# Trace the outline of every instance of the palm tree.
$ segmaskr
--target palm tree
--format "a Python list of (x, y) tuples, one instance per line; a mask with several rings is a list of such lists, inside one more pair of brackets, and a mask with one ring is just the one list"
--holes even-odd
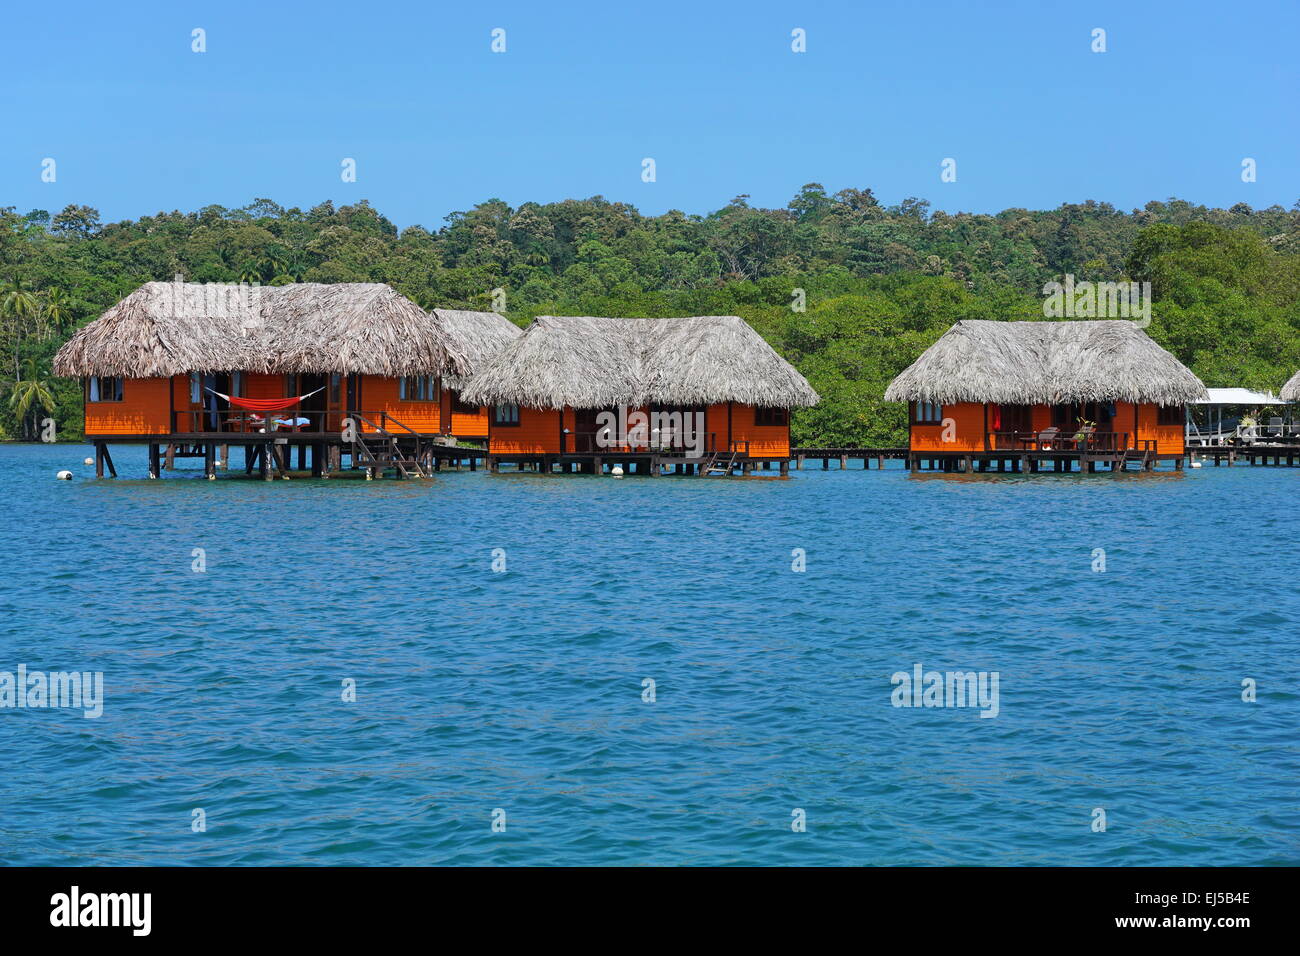
[(38, 308), (37, 294), (25, 287), (22, 279), (15, 279), (0, 289), (0, 313), (10, 316), (29, 317), (37, 312)]
[(9, 384), (9, 405), (22, 425), (22, 433), (25, 438), (30, 437), (36, 433), (35, 422), (36, 414), (42, 410), (48, 413), (54, 410), (55, 402), (49, 379), (43, 377), (35, 359), (28, 358), (23, 363), (22, 368), (23, 374)]
[(280, 250), (272, 249), (267, 252), (262, 261), (260, 267), (262, 271), (263, 278), (270, 281), (286, 271), (287, 262), (284, 254)]
[(45, 319), (58, 335), (62, 336), (66, 324), (70, 318), (66, 295), (57, 287), (51, 287), (45, 291), (43, 309)]
[(19, 347), (25, 331), (24, 327), (31, 317), (38, 313), (38, 301), (35, 293), (25, 287), (21, 279), (15, 279), (0, 288), (0, 317), (7, 320), (4, 325), (4, 331), (13, 354), (15, 379), (20, 378), (18, 357)]

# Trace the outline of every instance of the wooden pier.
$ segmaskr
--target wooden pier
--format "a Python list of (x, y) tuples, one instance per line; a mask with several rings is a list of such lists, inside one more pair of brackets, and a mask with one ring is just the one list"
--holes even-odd
[(906, 460), (908, 453), (907, 447), (798, 447), (791, 450), (796, 469), (802, 469), (806, 460), (821, 460), (822, 470), (828, 470), (832, 460), (838, 460), (840, 469), (848, 469), (850, 461), (862, 460), (863, 469), (868, 469), (872, 460), (876, 461), (878, 469), (883, 469), (887, 460)]
[(692, 456), (612, 450), (601, 455), (585, 454), (496, 455), (487, 457), (487, 469), (493, 473), (500, 473), (504, 466), (522, 472), (573, 474), (607, 474), (619, 467), (621, 474), (655, 477), (674, 475), (709, 477), (749, 476), (762, 471), (777, 471), (782, 477), (789, 474), (790, 458), (753, 457), (732, 453), (714, 453)]
[(446, 468), (459, 469), (465, 463), (472, 472), (486, 455), (485, 449), (441, 443), (438, 436), (413, 436), (367, 433), (345, 441), (338, 432), (271, 434), (236, 433), (198, 433), (169, 435), (164, 442), (153, 436), (92, 439), (96, 477), (119, 477), (109, 447), (115, 444), (146, 444), (148, 449), (148, 478), (161, 478), (164, 471), (174, 470), (176, 459), (203, 459), (205, 477), (215, 478), (219, 472), (230, 472), (232, 449), (243, 447), (243, 475), (267, 480), (289, 477), (290, 471), (309, 472), (312, 477), (327, 478), (348, 471), (363, 471), (369, 479), (390, 474), (397, 479), (427, 477)]
[(1215, 466), (1232, 465), (1244, 461), (1251, 465), (1293, 467), (1300, 463), (1300, 444), (1276, 445), (1256, 444), (1252, 445), (1212, 445), (1188, 447), (1186, 452), (1189, 458), (1212, 459)]

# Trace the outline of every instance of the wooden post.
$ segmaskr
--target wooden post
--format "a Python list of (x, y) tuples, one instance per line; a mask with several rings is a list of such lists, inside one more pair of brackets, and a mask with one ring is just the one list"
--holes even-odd
[(267, 481), (271, 480), (270, 465), (270, 447), (269, 443), (263, 442), (258, 449), (259, 473), (262, 479)]
[(846, 470), (848, 466), (848, 455), (840, 455), (840, 470)]
[(169, 442), (167, 445), (165, 455), (165, 466), (167, 470), (174, 470), (175, 448), (176, 448), (175, 443)]
[(216, 471), (215, 463), (216, 457), (216, 447), (211, 441), (204, 444), (204, 465), (205, 477), (214, 479)]
[(104, 462), (107, 466), (110, 476), (114, 478), (118, 477), (109, 449), (106, 443), (103, 446), (103, 456)]
[(222, 470), (229, 470), (229, 445), (222, 444), (224, 445), (219, 446), (219, 457), (221, 461), (221, 466)]
[(779, 464), (779, 469), (781, 477), (788, 477), (789, 473), (789, 459), (782, 459)]
[(801, 454), (797, 456), (796, 465), (795, 464), (796, 470), (802, 470), (802, 466), (804, 461), (805, 456)]
[(312, 477), (317, 478), (323, 477), (324, 471), (324, 457), (325, 447), (323, 442), (312, 443), (311, 450), (311, 471)]
[(157, 479), (160, 475), (160, 446), (156, 443), (150, 443), (148, 447), (149, 457), (149, 463), (148, 467), (150, 479)]
[(95, 466), (97, 478), (103, 478), (104, 474), (104, 444), (101, 442), (95, 442)]

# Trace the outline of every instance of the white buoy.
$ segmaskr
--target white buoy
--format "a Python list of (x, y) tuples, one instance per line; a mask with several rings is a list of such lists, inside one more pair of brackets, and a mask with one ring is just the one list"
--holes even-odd
[(206, 476), (207, 480), (216, 480), (216, 476), (214, 475), (208, 475)]
[(60, 470), (56, 475), (56, 479), (61, 480), (71, 480), (73, 476), (72, 472), (68, 470)]
[(610, 473), (612, 477), (617, 478), (623, 477), (624, 473), (622, 466), (618, 465), (613, 465)]
[(1202, 467), (1202, 462), (1196, 459), (1192, 459), (1190, 463), (1190, 467), (1194, 468), (1198, 468)]
[(88, 466), (94, 465), (94, 459), (90, 457), (85, 458), (83, 463)]

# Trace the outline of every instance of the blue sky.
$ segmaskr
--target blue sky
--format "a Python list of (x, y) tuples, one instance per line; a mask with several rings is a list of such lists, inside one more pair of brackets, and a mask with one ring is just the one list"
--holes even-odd
[[(1292, 206), (1300, 197), (1299, 57), (1300, 3), (1287, 2), (978, 2), (514, 3), (152, 3), (9, 4), (5, 16), (5, 82), (0, 93), (0, 205), (56, 211), (71, 202), (94, 205), (107, 221), (215, 203), (236, 207), (262, 195), (289, 206), (368, 199), (399, 225), (439, 226), (447, 213), (496, 196), (512, 204), (601, 195), (655, 214), (674, 208), (704, 214), (747, 192), (755, 205), (784, 206), (804, 182), (871, 188), (886, 204), (919, 195), (940, 209), (991, 212), (1014, 206), (1041, 208), (1094, 197), (1127, 209), (1172, 196), (1212, 205)], [(207, 53), (191, 52), (191, 29), (206, 30)], [(357, 182), (340, 181), (344, 157), (357, 160)], [(957, 182), (940, 182), (940, 163), (957, 160)], [(1092, 53), (1092, 29), (1106, 29), (1107, 53)], [(1257, 182), (1240, 181), (1245, 156), (1257, 160)], [(491, 30), (506, 30), (506, 53), (491, 53)], [(791, 52), (792, 29), (806, 30), (807, 53)], [(40, 181), (45, 157), (57, 161), (57, 182)], [(656, 161), (657, 182), (641, 182), (644, 157)]]

